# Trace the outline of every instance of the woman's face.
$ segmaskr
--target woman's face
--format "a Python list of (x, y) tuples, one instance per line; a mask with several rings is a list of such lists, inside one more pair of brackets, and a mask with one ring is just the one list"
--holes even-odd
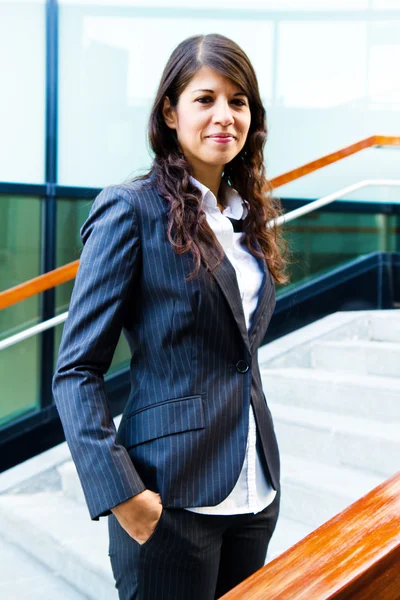
[[(176, 109), (172, 108), (168, 96), (164, 98), (163, 114), (166, 124), (171, 128), (176, 130), (178, 141), (182, 151), (194, 168), (202, 171), (206, 168), (219, 167), (221, 174), (224, 165), (231, 161), (241, 150), (245, 143), (250, 126), (251, 118), (248, 98), (238, 86), (234, 84), (231, 80), (220, 75), (208, 67), (203, 66), (192, 79), (181, 94)], [(229, 134), (224, 141), (217, 137), (211, 137), (217, 134)]]

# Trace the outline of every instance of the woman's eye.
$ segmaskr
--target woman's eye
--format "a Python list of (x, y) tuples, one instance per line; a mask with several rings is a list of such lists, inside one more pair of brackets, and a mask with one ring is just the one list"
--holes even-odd
[[(210, 96), (205, 96), (207, 97), (202, 97), (197, 99), (197, 101), (203, 104), (209, 103), (207, 102), (202, 102), (204, 101), (211, 100), (212, 102), (213, 98)], [(232, 101), (234, 103), (238, 105), (236, 106), (244, 106), (247, 104), (243, 101), (238, 99), (236, 99)]]

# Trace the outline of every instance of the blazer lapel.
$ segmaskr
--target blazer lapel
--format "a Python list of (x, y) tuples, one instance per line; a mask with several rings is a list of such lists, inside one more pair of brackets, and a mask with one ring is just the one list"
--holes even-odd
[[(259, 264), (260, 268), (263, 272), (263, 277), (259, 292), (257, 305), (252, 317), (249, 332), (250, 344), (267, 308), (267, 306), (274, 288), (272, 278), (264, 259), (255, 257)], [(262, 250), (257, 239), (256, 242), (256, 246), (258, 250)]]
[(236, 272), (231, 262), (225, 253), (224, 254), (223, 259), (218, 267), (213, 272), (216, 281), (219, 285), (230, 307), (243, 339), (243, 340), (250, 351), (250, 342), (244, 314), (242, 301), (236, 275)]
[[(263, 314), (273, 289), (271, 278), (265, 262), (262, 258), (255, 257), (263, 273), (263, 277), (259, 292), (257, 305), (252, 317), (250, 329), (247, 330), (242, 301), (234, 267), (224, 251), (222, 260), (213, 272), (214, 277), (228, 303), (237, 324), (242, 337), (249, 351), (251, 351), (251, 341)], [(207, 247), (201, 243), (202, 248), (207, 254), (208, 260), (211, 267), (216, 264), (213, 258), (207, 251)], [(260, 249), (259, 243), (256, 241), (257, 248)]]
[[(208, 246), (199, 239), (199, 245), (201, 248), (203, 256), (207, 256), (207, 261), (213, 270), (212, 274), (216, 282), (219, 286), (228, 304), (238, 326), (242, 337), (248, 349), (250, 349), (250, 344), (245, 319), (242, 302), (239, 289), (235, 270), (231, 262), (228, 258), (225, 252), (223, 252), (223, 258), (217, 267), (216, 260), (209, 250)], [(205, 268), (204, 260), (202, 257), (202, 262)], [(222, 246), (219, 247), (223, 250)]]

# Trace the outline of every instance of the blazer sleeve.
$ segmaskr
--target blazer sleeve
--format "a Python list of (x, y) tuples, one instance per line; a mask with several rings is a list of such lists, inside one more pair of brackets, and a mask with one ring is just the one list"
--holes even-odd
[(116, 444), (116, 431), (105, 389), (104, 375), (110, 366), (129, 307), (128, 299), (132, 300), (132, 291), (140, 260), (140, 244), (134, 202), (128, 190), (118, 186), (108, 186), (95, 198), (88, 217), (80, 229), (83, 246), (80, 263), (71, 297), (67, 319), (64, 325), (52, 387), (54, 397), (69, 448), (79, 476), (92, 521), (111, 514), (111, 508), (146, 489), (125, 447)]

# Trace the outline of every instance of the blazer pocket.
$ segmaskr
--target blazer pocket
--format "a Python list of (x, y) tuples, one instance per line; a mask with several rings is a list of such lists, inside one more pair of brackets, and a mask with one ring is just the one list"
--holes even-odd
[(205, 428), (205, 422), (202, 394), (177, 398), (160, 403), (141, 410), (128, 416), (126, 421), (125, 446), (128, 449), (136, 445), (156, 439), (165, 436), (177, 433)]

